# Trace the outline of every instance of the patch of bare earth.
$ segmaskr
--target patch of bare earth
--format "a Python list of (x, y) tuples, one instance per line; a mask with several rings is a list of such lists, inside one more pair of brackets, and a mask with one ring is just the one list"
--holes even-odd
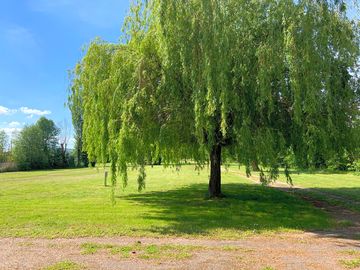
[[(328, 237), (314, 233), (286, 233), (275, 236), (257, 236), (235, 241), (199, 240), (176, 238), (132, 238), (124, 237), (100, 238), (52, 239), (0, 238), (0, 269), (39, 269), (63, 261), (70, 261), (82, 265), (87, 269), (250, 269), (263, 269), (268, 266), (274, 269), (345, 269), (340, 260), (352, 259), (349, 250), (360, 252), (359, 241), (347, 239)], [(160, 260), (156, 259), (141, 259), (130, 253), (130, 258), (123, 258), (117, 254), (112, 254), (104, 249), (92, 254), (83, 254), (81, 245), (85, 243), (110, 244), (115, 245), (131, 245), (140, 240), (143, 245), (154, 244), (159, 245), (168, 244), (200, 247), (191, 252), (191, 257), (183, 259), (176, 259), (168, 258)]]
[[(266, 269), (293, 269), (308, 270), (327, 269), (331, 270), (342, 269), (360, 269), (359, 265), (350, 262), (360, 260), (360, 214), (313, 198), (301, 191), (301, 187), (297, 189), (287, 187), (281, 184), (275, 184), (272, 188), (278, 188), (301, 197), (327, 212), (337, 220), (341, 226), (345, 219), (347, 227), (341, 227), (328, 231), (319, 231), (299, 233), (284, 233), (268, 236), (262, 235), (249, 237), (239, 240), (232, 241), (174, 238), (141, 238), (119, 237), (54, 239), (0, 238), (0, 270), (31, 269), (40, 269), (61, 262), (68, 261), (73, 262), (87, 269), (110, 269), (231, 269), (261, 270)], [(135, 242), (144, 245), (157, 245), (190, 246), (198, 248), (191, 249), (189, 256), (173, 258), (169, 256), (161, 259), (147, 259), (138, 256), (135, 251), (128, 251), (128, 256), (124, 257), (117, 253), (113, 253), (106, 249), (100, 249), (92, 254), (85, 254), (81, 246), (86, 243), (94, 243), (100, 246), (133, 246)]]

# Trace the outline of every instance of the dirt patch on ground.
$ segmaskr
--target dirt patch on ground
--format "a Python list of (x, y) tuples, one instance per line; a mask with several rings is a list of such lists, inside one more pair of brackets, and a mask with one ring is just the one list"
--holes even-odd
[[(342, 260), (347, 261), (359, 258), (360, 250), (360, 241), (329, 237), (315, 233), (283, 233), (276, 236), (257, 236), (235, 241), (199, 240), (176, 238), (130, 238), (126, 237), (108, 238), (47, 239), (0, 238), (0, 269), (40, 269), (64, 261), (69, 261), (79, 264), (85, 269), (247, 269), (251, 270), (270, 269), (346, 269)], [(96, 243), (100, 245), (115, 245), (119, 246), (140, 243), (144, 245), (154, 244), (158, 246), (167, 245), (196, 246), (197, 248), (192, 251), (189, 257), (182, 259), (174, 259), (170, 257), (165, 259), (139, 259), (129, 250), (129, 258), (123, 258), (117, 254), (113, 254), (105, 250), (98, 251), (91, 254), (84, 254), (81, 246), (85, 243)]]

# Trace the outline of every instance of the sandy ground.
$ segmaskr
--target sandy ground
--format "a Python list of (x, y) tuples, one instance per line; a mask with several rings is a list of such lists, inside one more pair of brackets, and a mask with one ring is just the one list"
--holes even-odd
[[(355, 256), (349, 251), (357, 251), (360, 255), (360, 240), (347, 239), (316, 233), (287, 233), (274, 236), (259, 236), (233, 241), (201, 240), (196, 240), (176, 238), (130, 238), (126, 237), (110, 238), (47, 239), (30, 239), (8, 238), (0, 239), (0, 269), (39, 269), (63, 261), (71, 261), (83, 265), (85, 269), (250, 269), (263, 269), (267, 267), (274, 269), (346, 269), (340, 261), (359, 258), (359, 255)], [(120, 245), (132, 244), (136, 241), (140, 241), (144, 244), (176, 244), (202, 246), (207, 248), (195, 250), (189, 259), (174, 260), (170, 258), (166, 260), (150, 260), (134, 258), (123, 259), (118, 255), (112, 255), (106, 251), (100, 251), (94, 254), (85, 255), (81, 253), (81, 244), (87, 242)], [(229, 251), (224, 248), (229, 246), (237, 248)]]

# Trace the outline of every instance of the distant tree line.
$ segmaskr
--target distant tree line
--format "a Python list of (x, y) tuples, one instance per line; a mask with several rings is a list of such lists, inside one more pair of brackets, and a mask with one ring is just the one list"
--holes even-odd
[(8, 159), (8, 157), (9, 153), (7, 149), (8, 147), (8, 138), (6, 133), (5, 132), (5, 131), (0, 130), (0, 163), (6, 162)]
[[(70, 105), (73, 118), (73, 124), (75, 131), (74, 137), (75, 141), (74, 149), (68, 151), (66, 142), (60, 140), (60, 135), (61, 131), (52, 120), (42, 117), (33, 125), (26, 126), (14, 139), (11, 143), (5, 131), (0, 130), (0, 171), (48, 169), (80, 167), (95, 166), (96, 160), (89, 162), (87, 154), (82, 148), (82, 126), (83, 122), (81, 109), (76, 102), (77, 97), (73, 95)], [(353, 152), (347, 152), (333, 156), (333, 159), (326, 162), (322, 160), (320, 155), (315, 168), (320, 169), (329, 169), (346, 171), (351, 170), (360, 171), (360, 141), (356, 139), (360, 133), (360, 123), (359, 119), (355, 119), (354, 124), (353, 135), (352, 133), (354, 143)], [(288, 164), (291, 168), (306, 169), (310, 169), (310, 166), (300, 167), (296, 165), (295, 157), (291, 149), (282, 159), (284, 164)], [(161, 165), (161, 157), (155, 152), (150, 154), (151, 158), (147, 158), (146, 163), (150, 165)], [(254, 172), (258, 170), (256, 160), (252, 164)]]
[(53, 121), (42, 116), (35, 124), (27, 126), (21, 130), (21, 132), (13, 138), (10, 148), (9, 138), (4, 131), (0, 131), (0, 171), (19, 170), (27, 170), (50, 169), (75, 167), (76, 165), (73, 151), (68, 150), (67, 145), (67, 141), (61, 138), (61, 129), (55, 125)]

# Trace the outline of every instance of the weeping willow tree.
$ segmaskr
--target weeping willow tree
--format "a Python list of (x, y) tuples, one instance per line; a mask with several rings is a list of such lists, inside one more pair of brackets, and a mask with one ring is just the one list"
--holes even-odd
[[(259, 1), (237, 0), (184, 0), (180, 1), (158, 0), (148, 0), (133, 5), (125, 26), (126, 31), (125, 42), (111, 44), (97, 39), (89, 45), (86, 54), (76, 68), (71, 95), (81, 96), (84, 122), (83, 127), (84, 147), (90, 159), (104, 162), (111, 161), (113, 186), (119, 178), (125, 187), (127, 183), (127, 167), (132, 166), (139, 170), (138, 182), (140, 191), (145, 185), (145, 164), (161, 156), (163, 164), (180, 164), (185, 159), (192, 159), (200, 167), (210, 163), (209, 196), (221, 197), (221, 164), (227, 161), (235, 161), (246, 166), (248, 174), (253, 161), (261, 167), (261, 180), (265, 183), (276, 179), (285, 156), (291, 151), (300, 166), (315, 166), (318, 161), (325, 162), (337, 154), (352, 150), (352, 130), (359, 111), (357, 64), (359, 57), (359, 23), (346, 17), (346, 3), (334, 0), (265, 0)], [(290, 179), (287, 168), (285, 172)]]

